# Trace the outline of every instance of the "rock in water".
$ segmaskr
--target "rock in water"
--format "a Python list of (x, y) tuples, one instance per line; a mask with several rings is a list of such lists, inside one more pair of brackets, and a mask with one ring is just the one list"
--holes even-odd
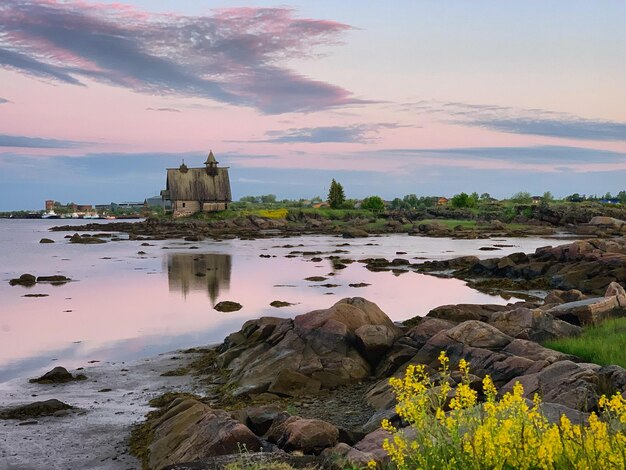
[(71, 281), (71, 279), (63, 275), (51, 275), (49, 276), (38, 276), (36, 280), (39, 282), (62, 283), (65, 283)]
[(20, 285), (29, 287), (35, 285), (36, 281), (36, 277), (34, 275), (26, 273), (27, 274), (22, 274), (19, 278), (15, 278), (10, 280), (9, 283), (11, 286)]
[(54, 241), (54, 240), (47, 238), (42, 238), (39, 243), (44, 244), (56, 243)]
[(214, 306), (214, 309), (221, 312), (232, 312), (239, 311), (242, 307), (242, 305), (236, 302), (232, 301), (222, 301), (220, 302)]
[(29, 380), (30, 383), (49, 384), (53, 384), (66, 383), (72, 381), (79, 380), (83, 380), (86, 378), (84, 375), (80, 374), (75, 377), (70, 373), (64, 367), (58, 366), (49, 371), (42, 376), (38, 378)]

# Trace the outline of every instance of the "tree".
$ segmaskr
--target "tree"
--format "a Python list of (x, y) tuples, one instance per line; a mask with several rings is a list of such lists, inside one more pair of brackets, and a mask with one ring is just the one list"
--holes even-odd
[(527, 204), (532, 203), (532, 196), (530, 193), (521, 191), (523, 192), (518, 192), (512, 195), (510, 199), (513, 202), (521, 204)]
[(262, 195), (260, 198), (262, 203), (275, 203), (276, 201), (276, 195), (272, 194), (268, 194), (266, 195)]
[(480, 199), (483, 201), (486, 201), (491, 199), (491, 195), (489, 193), (485, 192), (480, 195)]
[(567, 196), (565, 199), (570, 202), (582, 202), (586, 199), (584, 195), (582, 196), (578, 193), (574, 193), (574, 194)]
[(551, 192), (549, 191), (545, 191), (542, 197), (542, 202), (553, 202), (554, 200), (554, 198)]
[(375, 212), (379, 212), (383, 211), (385, 207), (384, 202), (379, 196), (371, 196), (365, 198), (361, 203), (361, 208)]
[(406, 206), (402, 199), (398, 198), (394, 198), (392, 201), (390, 206), (392, 210), (399, 210), (404, 209), (407, 207)]
[(340, 208), (345, 201), (345, 196), (343, 188), (341, 184), (332, 179), (328, 195), (328, 203), (330, 207), (335, 209)]
[(464, 192), (455, 195), (451, 198), (450, 203), (452, 207), (459, 208), (471, 208), (476, 206), (477, 200), (473, 197)]
[(617, 197), (622, 205), (626, 203), (626, 191), (622, 190), (617, 195)]

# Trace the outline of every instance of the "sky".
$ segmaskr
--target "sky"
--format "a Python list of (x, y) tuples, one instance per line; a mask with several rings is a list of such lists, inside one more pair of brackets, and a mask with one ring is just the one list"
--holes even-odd
[(276, 194), (279, 199), (325, 197), (332, 177), (343, 184), (347, 197), (358, 198), (376, 194), (388, 200), (408, 194), (449, 196), (459, 192), (488, 192), (501, 199), (518, 191), (562, 196), (573, 193), (602, 194), (626, 189), (626, 32), (626, 1), (537, 0), (511, 1), (490, 0), (296, 1), (285, 3), (194, 0), (121, 0), (114, 4), (85, 0), (6, 0), (0, 3), (0, 210), (42, 209), (45, 199), (88, 204), (136, 201), (158, 194), (165, 184), (165, 167), (201, 166), (211, 148), (222, 166), (229, 166), (234, 199), (247, 195)]

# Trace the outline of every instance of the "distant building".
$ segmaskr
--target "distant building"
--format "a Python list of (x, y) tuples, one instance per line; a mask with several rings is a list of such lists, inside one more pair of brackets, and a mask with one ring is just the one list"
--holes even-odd
[(608, 199), (604, 198), (599, 200), (600, 203), (609, 204), (620, 204), (620, 200), (617, 198), (612, 198)]
[(160, 196), (155, 196), (144, 199), (144, 209), (151, 209), (162, 208), (165, 210), (171, 210), (172, 206), (171, 201), (165, 200)]
[(218, 167), (218, 163), (211, 150), (208, 156), (204, 168), (189, 168), (183, 163), (177, 168), (167, 168), (166, 190), (161, 191), (161, 197), (166, 201), (171, 201), (174, 217), (181, 217), (200, 212), (210, 212), (226, 210), (231, 201), (231, 191), (228, 171), (228, 167)]
[(90, 204), (85, 204), (83, 205), (77, 205), (77, 208), (76, 208), (78, 212), (89, 212), (93, 210), (93, 206)]
[(543, 199), (543, 197), (541, 196), (532, 196), (532, 204), (540, 204)]
[(112, 202), (111, 205), (111, 209), (114, 210), (120, 210), (124, 209), (128, 210), (139, 211), (144, 208), (144, 203), (142, 202), (124, 202), (116, 203)]
[(55, 201), (53, 200), (46, 200), (45, 203), (45, 211), (50, 211), (54, 210), (55, 205)]
[(449, 199), (445, 197), (439, 197), (437, 201), (437, 205), (444, 205), (448, 203), (449, 201)]
[(111, 204), (97, 204), (96, 203), (95, 208), (98, 213), (103, 213), (107, 212), (111, 210)]

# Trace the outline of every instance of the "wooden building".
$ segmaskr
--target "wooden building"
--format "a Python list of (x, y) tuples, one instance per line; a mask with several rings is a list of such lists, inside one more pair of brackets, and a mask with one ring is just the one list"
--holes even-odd
[(228, 167), (218, 167), (218, 163), (211, 150), (208, 156), (203, 168), (189, 168), (183, 163), (177, 168), (167, 168), (166, 190), (161, 191), (161, 196), (164, 200), (171, 201), (173, 214), (174, 217), (184, 217), (200, 212), (210, 212), (226, 210), (231, 201), (231, 191), (228, 171)]

